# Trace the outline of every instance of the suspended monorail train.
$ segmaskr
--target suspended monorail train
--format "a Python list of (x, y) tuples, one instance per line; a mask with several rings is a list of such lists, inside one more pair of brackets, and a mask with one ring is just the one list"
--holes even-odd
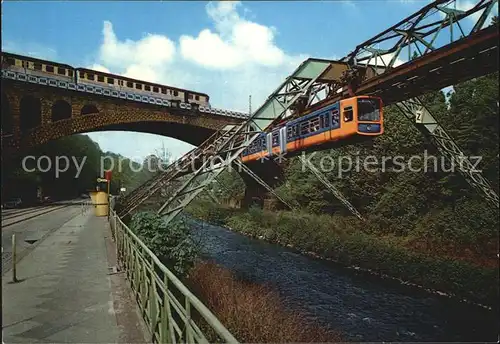
[(241, 157), (243, 162), (247, 162), (278, 155), (288, 155), (292, 156), (302, 151), (313, 150), (319, 150), (330, 147), (334, 144), (349, 144), (361, 138), (366, 138), (383, 135), (383, 104), (381, 98), (369, 96), (357, 96), (333, 103), (312, 111), (306, 112), (298, 118), (279, 124), (270, 131), (262, 133), (243, 152)]

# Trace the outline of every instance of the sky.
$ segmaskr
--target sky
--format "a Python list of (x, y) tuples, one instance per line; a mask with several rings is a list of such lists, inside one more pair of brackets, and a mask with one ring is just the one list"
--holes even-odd
[[(252, 95), (252, 108), (256, 109), (300, 63), (309, 57), (336, 59), (342, 58), (359, 44), (390, 27), (427, 4), (429, 0), (402, 0), (380, 1), (360, 0), (350, 1), (203, 2), (199, 1), (180, 2), (86, 1), (34, 1), (16, 2), (6, 1), (2, 3), (2, 51), (6, 51), (69, 64), (75, 67), (85, 67), (207, 93), (214, 107), (247, 112), (249, 95)], [(98, 132), (88, 134), (105, 151), (111, 151), (139, 161), (164, 146), (176, 158), (193, 148), (188, 143), (157, 135), (127, 132)], [(473, 0), (459, 2), (459, 9), (471, 8)]]

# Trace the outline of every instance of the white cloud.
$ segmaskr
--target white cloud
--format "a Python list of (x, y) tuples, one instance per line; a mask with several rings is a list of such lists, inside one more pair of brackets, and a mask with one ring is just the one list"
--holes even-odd
[(217, 33), (213, 32), (209, 29), (202, 30), (197, 37), (185, 36), (180, 36), (180, 48), (183, 58), (203, 66), (218, 69), (231, 69), (250, 64), (254, 64), (274, 67), (279, 66), (285, 62), (285, 53), (274, 44), (275, 29), (241, 18), (236, 10), (238, 2), (218, 2), (216, 6), (210, 2), (207, 6), (207, 13), (214, 22)]
[[(248, 111), (248, 98), (251, 94), (254, 110), (264, 102), (267, 97), (308, 56), (288, 54), (275, 43), (276, 29), (244, 18), (240, 14), (246, 11), (239, 2), (222, 1), (206, 4), (206, 14), (211, 20), (213, 27), (202, 29), (196, 36), (181, 35), (178, 40), (159, 33), (146, 35), (138, 40), (122, 39), (114, 32), (112, 22), (104, 21), (102, 33), (102, 42), (94, 64), (102, 69), (109, 69), (111, 72), (135, 78), (198, 91), (209, 94), (212, 106), (226, 109)], [(114, 143), (120, 136), (105, 136), (95, 133), (90, 135), (97, 140), (103, 149), (113, 146), (122, 151), (127, 145)], [(175, 155), (187, 152), (192, 146), (173, 139), (165, 139), (166, 147)], [(150, 143), (140, 134), (132, 133), (136, 138), (130, 142)]]
[(106, 73), (110, 73), (110, 70), (103, 66), (99, 64), (93, 64), (93, 65), (86, 68), (90, 69)]

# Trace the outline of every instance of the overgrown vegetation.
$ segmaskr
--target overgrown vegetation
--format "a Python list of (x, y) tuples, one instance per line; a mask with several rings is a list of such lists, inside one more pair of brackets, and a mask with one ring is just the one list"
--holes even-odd
[(207, 307), (213, 311), (219, 319), (238, 340), (243, 343), (275, 343), (300, 342), (305, 343), (340, 342), (340, 335), (334, 331), (328, 330), (320, 326), (307, 323), (304, 315), (296, 312), (287, 311), (281, 302), (277, 293), (266, 286), (249, 283), (239, 280), (229, 271), (210, 262), (198, 262), (191, 272), (189, 278), (190, 288), (205, 302)]
[(138, 235), (141, 240), (168, 268), (173, 270), (178, 277), (185, 277), (192, 267), (198, 254), (197, 248), (189, 233), (189, 228), (182, 220), (178, 220), (171, 222), (167, 225), (164, 220), (156, 212), (140, 212), (133, 215), (130, 225), (131, 230)]
[[(312, 160), (317, 167), (322, 157), (328, 156), (341, 163), (325, 173), (328, 178), (365, 217), (365, 222), (358, 221), (311, 173), (303, 169), (300, 161), (294, 157), (285, 164), (285, 181), (276, 191), (290, 203), (300, 205), (300, 211), (291, 212), (278, 209), (239, 211), (226, 207), (215, 206), (209, 202), (198, 201), (190, 207), (190, 212), (196, 217), (228, 226), (237, 231), (295, 247), (303, 251), (310, 251), (346, 264), (358, 265), (429, 287), (454, 293), (482, 303), (496, 304), (498, 297), (498, 209), (494, 209), (457, 171), (449, 172), (450, 162), (446, 162), (443, 169), (438, 159), (438, 170), (433, 171), (434, 159), (425, 160), (423, 155), (441, 157), (432, 144), (393, 106), (385, 109), (385, 134), (369, 142), (316, 153)], [(498, 109), (498, 72), (454, 86), (454, 92), (447, 95), (441, 92), (434, 92), (423, 97), (424, 102), (452, 136), (467, 156), (482, 156), (479, 168), (498, 194), (498, 136), (499, 132)], [(412, 156), (420, 156), (421, 160), (413, 159), (413, 168), (421, 167), (422, 171), (396, 170), (396, 165), (386, 162), (384, 171), (379, 162), (377, 171), (353, 168), (339, 177), (340, 165), (346, 170), (347, 156), (355, 163), (357, 156), (361, 163), (369, 156), (380, 158), (401, 156), (406, 163)], [(269, 204), (280, 203), (275, 200)]]

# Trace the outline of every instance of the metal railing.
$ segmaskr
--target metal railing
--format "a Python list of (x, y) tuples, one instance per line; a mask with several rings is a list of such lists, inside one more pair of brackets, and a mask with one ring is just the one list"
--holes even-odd
[(112, 209), (110, 215), (110, 224), (115, 243), (119, 270), (125, 272), (136, 299), (142, 316), (148, 328), (152, 343), (212, 343), (216, 342), (233, 343), (239, 343), (209, 309), (195, 296), (187, 288), (159, 259), (121, 220)]

